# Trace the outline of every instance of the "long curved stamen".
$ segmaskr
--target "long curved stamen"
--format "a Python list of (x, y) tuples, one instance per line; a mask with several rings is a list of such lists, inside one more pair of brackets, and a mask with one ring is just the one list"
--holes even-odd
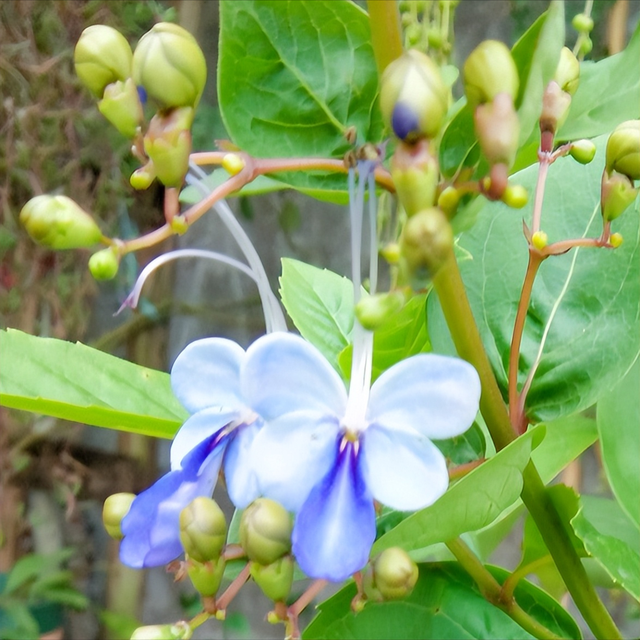
[(119, 314), (124, 308), (136, 308), (144, 285), (149, 276), (157, 269), (167, 263), (182, 258), (204, 258), (227, 264), (238, 269), (247, 275), (258, 284), (256, 276), (252, 270), (245, 264), (235, 259), (220, 253), (214, 251), (195, 249), (183, 249), (169, 252), (156, 258), (146, 265), (138, 277), (133, 289), (119, 308), (115, 315)]
[[(272, 291), (265, 271), (261, 261), (251, 241), (236, 219), (230, 208), (224, 200), (220, 200), (213, 205), (216, 211), (238, 244), (255, 276), (264, 310), (267, 334), (274, 331), (286, 331), (287, 327), (283, 312), (275, 296)], [(205, 196), (209, 195), (210, 191), (203, 181), (207, 174), (199, 167), (191, 163), (189, 173), (186, 178), (187, 183), (196, 186)]]

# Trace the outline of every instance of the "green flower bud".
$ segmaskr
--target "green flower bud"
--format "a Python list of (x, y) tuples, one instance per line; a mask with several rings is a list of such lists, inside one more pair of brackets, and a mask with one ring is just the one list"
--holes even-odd
[(396, 242), (390, 242), (380, 249), (380, 254), (389, 264), (394, 265), (399, 262), (401, 255), (400, 245)]
[(630, 179), (625, 175), (613, 172), (610, 176), (604, 171), (601, 186), (601, 211), (605, 221), (610, 221), (620, 216), (634, 201), (638, 194), (638, 189), (635, 189)]
[(118, 493), (110, 496), (104, 501), (102, 516), (104, 526), (108, 534), (113, 538), (120, 541), (123, 537), (120, 526), (122, 520), (128, 513), (132, 503), (136, 496), (131, 493)]
[(421, 141), (412, 146), (402, 145), (397, 148), (392, 158), (391, 167), (391, 173), (398, 196), (408, 216), (411, 216), (423, 209), (435, 205), (436, 191), (439, 178), (439, 169), (437, 161), (432, 155), (427, 141)]
[(623, 241), (623, 236), (619, 233), (614, 233), (610, 235), (609, 243), (613, 248), (617, 248), (622, 245)]
[(130, 177), (130, 183), (133, 188), (137, 190), (145, 190), (152, 184), (156, 177), (156, 172), (152, 161), (150, 161), (145, 165), (135, 170)]
[(569, 112), (571, 102), (571, 98), (570, 94), (562, 90), (557, 82), (552, 80), (547, 86), (543, 95), (543, 106), (539, 122), (541, 132), (550, 132), (554, 134), (564, 122)]
[(97, 280), (109, 280), (114, 278), (118, 272), (120, 255), (117, 248), (109, 247), (93, 254), (90, 258), (88, 263), (89, 269), (93, 277)]
[(613, 171), (626, 175), (632, 180), (636, 180), (640, 179), (640, 120), (629, 120), (618, 125), (608, 139), (606, 150), (606, 168), (609, 173)]
[(478, 105), (474, 113), (474, 122), (476, 134), (481, 148), (490, 165), (499, 164), (505, 164), (508, 168), (513, 164), (518, 147), (520, 125), (511, 97), (505, 93), (500, 93), (490, 103)]
[(536, 249), (541, 250), (545, 248), (548, 244), (548, 235), (543, 231), (536, 231), (531, 238), (531, 243)]
[(293, 559), (290, 555), (286, 555), (270, 565), (265, 566), (257, 562), (252, 562), (250, 566), (250, 572), (253, 579), (267, 597), (276, 602), (285, 600), (289, 594), (293, 580), (294, 570), (294, 563)]
[(396, 547), (391, 547), (382, 552), (371, 564), (364, 576), (363, 585), (365, 593), (369, 599), (376, 601), (398, 600), (407, 597), (412, 591), (418, 579), (419, 573), (418, 566), (403, 549)]
[(187, 563), (187, 572), (194, 587), (202, 596), (209, 597), (214, 596), (217, 592), (223, 579), (226, 562), (224, 557), (220, 556), (215, 562), (200, 563), (194, 560), (188, 558)]
[(42, 195), (31, 199), (25, 204), (20, 213), (20, 221), (32, 239), (38, 244), (49, 247), (55, 250), (88, 247), (102, 240), (102, 233), (93, 218), (71, 199), (65, 196)]
[(123, 82), (118, 81), (107, 86), (102, 100), (98, 102), (98, 109), (107, 120), (123, 135), (128, 138), (133, 138), (142, 122), (143, 118), (143, 113), (137, 89), (132, 79), (130, 78)]
[(447, 258), (453, 247), (453, 235), (450, 224), (441, 210), (432, 207), (418, 213), (414, 216), (408, 219), (401, 237), (401, 245), (402, 259), (408, 268), (411, 275), (425, 271), (428, 277), (433, 277), (437, 271)]
[(292, 519), (290, 515), (278, 502), (265, 498), (259, 498), (246, 508), (242, 515), (240, 523), (240, 543), (250, 560), (265, 565), (269, 565), (290, 552), (291, 546)]
[(441, 77), (438, 67), (428, 56), (416, 50), (409, 50), (385, 68), (381, 81), (380, 106), (384, 119), (399, 139), (412, 144), (424, 137), (433, 138), (438, 134), (448, 107), (449, 92)]
[(447, 186), (441, 193), (438, 198), (437, 205), (450, 219), (455, 214), (460, 200), (460, 194), (456, 188), (452, 186)]
[(514, 102), (518, 93), (519, 83), (518, 72), (514, 61), (508, 48), (504, 43), (494, 40), (488, 40), (481, 43), (474, 49), (465, 62), (463, 69), (463, 76), (464, 88), (468, 103), (472, 107), (491, 101), (500, 93), (507, 93)]
[(195, 108), (202, 94), (207, 78), (206, 62), (203, 53), (194, 37), (182, 27), (171, 23), (158, 23), (141, 38), (134, 52), (132, 65), (134, 81), (145, 89), (149, 97), (154, 99), (162, 108), (167, 108), (188, 106)]
[(76, 73), (83, 84), (98, 98), (102, 98), (105, 88), (113, 82), (126, 80), (131, 75), (132, 55), (131, 47), (123, 35), (114, 28), (104, 25), (93, 25), (83, 31), (74, 50), (74, 61)]
[(221, 509), (213, 499), (206, 497), (198, 497), (182, 510), (179, 517), (180, 525), (180, 539), (184, 549), (190, 558), (202, 563), (213, 560), (217, 560), (226, 542), (227, 530), (227, 525), (225, 517)]
[(580, 44), (579, 53), (583, 56), (588, 55), (592, 51), (593, 47), (593, 43), (590, 37), (586, 37), (581, 40)]
[(508, 185), (503, 192), (501, 199), (507, 206), (517, 209), (523, 208), (528, 203), (528, 192), (522, 185)]
[(365, 296), (359, 301), (355, 308), (355, 313), (358, 320), (363, 327), (370, 331), (374, 331), (403, 308), (405, 301), (405, 297), (403, 293), (399, 291), (393, 291), (391, 292)]
[(192, 146), (190, 128), (193, 121), (193, 108), (185, 107), (173, 110), (165, 114), (158, 113), (152, 119), (144, 139), (144, 149), (151, 160), (158, 179), (167, 187), (180, 187), (188, 170), (188, 164)]
[(582, 139), (572, 143), (569, 152), (572, 157), (581, 164), (589, 164), (593, 159), (595, 155), (596, 149), (595, 145), (590, 140)]
[(559, 86), (563, 90), (571, 95), (575, 94), (579, 84), (580, 66), (578, 59), (568, 47), (563, 47), (561, 51), (558, 65), (553, 79)]
[(192, 630), (189, 624), (183, 620), (174, 624), (156, 625), (145, 626), (137, 628), (131, 636), (131, 640), (189, 640), (192, 636)]
[(572, 20), (572, 26), (576, 31), (584, 33), (588, 33), (592, 31), (594, 27), (594, 22), (592, 18), (583, 13), (579, 13), (574, 16)]

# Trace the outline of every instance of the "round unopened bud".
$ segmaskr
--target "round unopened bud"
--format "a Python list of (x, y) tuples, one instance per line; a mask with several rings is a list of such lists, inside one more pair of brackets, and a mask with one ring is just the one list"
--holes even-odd
[(588, 55), (592, 51), (593, 47), (593, 42), (590, 37), (586, 37), (581, 39), (580, 43), (579, 52), (582, 56)]
[(547, 246), (548, 242), (548, 238), (547, 234), (543, 231), (537, 231), (531, 235), (531, 243), (536, 249), (541, 250)]
[(448, 107), (448, 90), (442, 79), (437, 65), (426, 55), (412, 48), (386, 67), (381, 80), (380, 104), (383, 117), (398, 138), (411, 144), (424, 137), (433, 138), (438, 134)]
[(117, 81), (107, 86), (102, 100), (98, 102), (98, 109), (107, 120), (123, 135), (128, 138), (133, 138), (142, 122), (143, 114), (138, 92), (133, 80), (130, 78), (125, 81)]
[(226, 565), (225, 558), (221, 556), (215, 561), (200, 563), (192, 559), (187, 556), (187, 572), (194, 587), (200, 594), (206, 597), (212, 597), (217, 593), (223, 578)]
[(611, 221), (618, 217), (631, 205), (638, 195), (638, 190), (634, 188), (633, 184), (628, 176), (614, 172), (610, 176), (605, 169), (603, 176), (601, 186), (601, 209), (603, 217), (605, 221)]
[(414, 273), (425, 270), (430, 277), (434, 275), (447, 258), (453, 247), (453, 233), (446, 217), (442, 211), (435, 207), (431, 207), (418, 213), (407, 220), (401, 239), (401, 247), (402, 257), (410, 271)]
[(152, 161), (150, 161), (145, 165), (135, 170), (130, 177), (130, 183), (133, 188), (137, 190), (145, 190), (152, 184), (156, 177), (156, 172)]
[(468, 103), (473, 107), (479, 104), (490, 102), (500, 93), (507, 93), (514, 102), (518, 93), (519, 83), (518, 72), (514, 61), (508, 48), (504, 43), (494, 40), (486, 40), (478, 45), (472, 52), (464, 63), (463, 72), (464, 88)]
[(623, 236), (619, 233), (614, 233), (610, 236), (609, 243), (613, 248), (617, 248), (622, 245), (623, 241)]
[(149, 97), (153, 99), (163, 108), (187, 106), (196, 107), (203, 92), (207, 76), (206, 62), (203, 53), (194, 37), (185, 29), (175, 24), (163, 22), (157, 24), (141, 38), (134, 52), (132, 65), (134, 81), (145, 89)]
[(419, 577), (419, 571), (417, 565), (404, 550), (398, 547), (392, 547), (379, 554), (366, 571), (363, 582), (365, 593), (369, 599), (376, 601), (398, 600), (407, 597), (412, 591)]
[(393, 265), (398, 263), (401, 254), (400, 245), (396, 242), (389, 242), (380, 250), (380, 254), (388, 263)]
[(290, 555), (286, 555), (270, 565), (263, 565), (257, 562), (252, 562), (250, 566), (250, 572), (253, 579), (267, 597), (276, 602), (285, 600), (289, 594), (293, 580), (294, 570), (294, 563), (293, 559)]
[(441, 193), (438, 198), (437, 205), (448, 217), (452, 217), (456, 212), (460, 199), (460, 192), (453, 186), (447, 186)]
[(411, 146), (401, 145), (396, 149), (391, 162), (391, 173), (398, 198), (402, 204), (408, 216), (412, 216), (419, 211), (435, 204), (437, 186), (439, 178), (439, 168), (436, 160), (431, 153), (428, 141), (422, 140)]
[(518, 146), (520, 127), (519, 120), (510, 96), (505, 93), (500, 93), (490, 103), (478, 105), (474, 113), (474, 121), (475, 129), (481, 149), (491, 165), (498, 164), (505, 164), (508, 168), (513, 164)]
[(174, 624), (156, 625), (145, 626), (137, 628), (131, 636), (131, 640), (189, 640), (192, 636), (192, 630), (189, 624), (183, 620)]
[(123, 537), (121, 526), (122, 519), (126, 516), (130, 509), (132, 503), (136, 496), (131, 493), (118, 493), (110, 496), (104, 501), (102, 516), (104, 526), (108, 534), (113, 538), (120, 541)]
[(242, 514), (240, 524), (240, 543), (250, 560), (265, 565), (271, 564), (289, 552), (291, 548), (292, 519), (290, 515), (278, 502), (265, 498), (259, 498), (249, 505)]
[(88, 247), (102, 240), (102, 233), (93, 218), (71, 199), (65, 196), (42, 195), (31, 199), (25, 204), (20, 213), (20, 221), (32, 239), (39, 244), (56, 250)]
[(114, 28), (104, 25), (93, 25), (83, 31), (76, 45), (74, 52), (74, 61), (76, 73), (83, 84), (96, 96), (101, 98), (106, 87), (113, 82), (126, 80), (131, 74), (132, 56), (131, 47), (123, 35)]
[(405, 297), (403, 293), (399, 291), (393, 291), (391, 292), (365, 296), (359, 301), (355, 308), (355, 314), (362, 327), (370, 331), (374, 331), (394, 315), (401, 310), (405, 302)]
[(617, 126), (608, 139), (606, 150), (606, 167), (609, 174), (613, 171), (626, 175), (632, 180), (636, 180), (640, 179), (640, 120), (630, 120), (624, 122)]
[(587, 164), (591, 162), (595, 156), (596, 150), (594, 143), (589, 140), (583, 139), (571, 143), (570, 154), (575, 160), (582, 164)]
[(557, 68), (553, 79), (554, 79), (562, 90), (572, 95), (576, 92), (579, 83), (580, 65), (578, 60), (571, 50), (567, 47), (562, 47)]
[(95, 253), (89, 258), (88, 267), (93, 277), (97, 280), (109, 280), (114, 278), (118, 272), (120, 256), (116, 247), (109, 247)]
[(226, 542), (227, 526), (225, 517), (221, 509), (213, 499), (206, 497), (197, 497), (180, 512), (180, 539), (184, 549), (190, 558), (202, 563), (218, 558)]
[(572, 25), (575, 30), (579, 32), (588, 33), (592, 31), (594, 27), (594, 23), (593, 19), (589, 16), (583, 13), (579, 13), (574, 16), (572, 20)]
[(528, 203), (528, 191), (521, 185), (508, 185), (503, 192), (501, 199), (507, 206), (517, 209), (523, 208)]
[(224, 156), (222, 163), (222, 167), (232, 176), (237, 174), (244, 169), (246, 163), (241, 157), (236, 154), (229, 153)]

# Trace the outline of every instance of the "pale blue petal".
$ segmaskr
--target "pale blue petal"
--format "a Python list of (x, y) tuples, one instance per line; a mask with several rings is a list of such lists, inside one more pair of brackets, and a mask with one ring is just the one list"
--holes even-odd
[(240, 509), (244, 508), (260, 496), (256, 475), (251, 463), (251, 449), (255, 438), (262, 426), (262, 422), (259, 418), (249, 425), (242, 424), (231, 434), (229, 443), (226, 450), (224, 460), (224, 471), (228, 495), (234, 505)]
[(300, 410), (314, 410), (329, 414), (342, 415), (346, 406), (347, 395), (344, 383), (322, 354), (312, 345), (299, 336), (283, 332), (276, 332), (260, 338), (247, 349), (247, 356), (241, 371), (241, 384), (244, 397), (250, 407), (268, 421), (290, 412)]
[(208, 407), (219, 406), (230, 408), (238, 408), (244, 405), (240, 395), (239, 378), (241, 364), (245, 356), (244, 350), (235, 342), (221, 338), (209, 338), (196, 341), (188, 345), (177, 357), (171, 371), (171, 385), (176, 396), (190, 413), (195, 413)]
[(374, 498), (383, 504), (399, 511), (413, 511), (431, 505), (447, 490), (449, 478), (445, 458), (437, 448), (427, 437), (416, 432), (389, 431), (374, 424), (369, 427), (362, 436), (361, 456), (363, 457), (363, 470), (367, 485)]
[(365, 566), (376, 534), (375, 515), (373, 500), (363, 479), (359, 461), (352, 442), (347, 442), (343, 450), (339, 453), (335, 464), (324, 478), (312, 491), (296, 518), (292, 535), (292, 550), (300, 567), (309, 577), (325, 579), (334, 582), (341, 582)]
[(179, 516), (181, 511), (198, 496), (212, 496), (226, 443), (226, 439), (220, 440), (215, 433), (211, 438), (199, 444), (184, 460), (185, 469), (169, 472), (148, 489), (135, 498), (128, 513), (122, 520), (121, 527), (124, 537), (120, 544), (120, 559), (124, 564), (134, 568), (139, 568), (164, 565), (183, 554), (183, 550), (179, 537)]
[(334, 463), (339, 429), (337, 418), (313, 411), (302, 411), (288, 414), (267, 424), (258, 432), (253, 442), (251, 464), (256, 474), (261, 494), (282, 504), (287, 510), (295, 512), (299, 510), (313, 487), (323, 478)]
[(406, 428), (417, 431), (432, 439), (444, 439), (459, 435), (470, 427), (477, 414), (481, 389), (478, 374), (471, 365), (460, 359), (431, 354), (420, 354), (399, 362), (382, 374), (372, 386), (367, 413), (368, 421), (383, 424), (386, 428), (402, 430)]
[(201, 442), (238, 418), (241, 414), (236, 410), (224, 410), (218, 406), (197, 412), (186, 421), (174, 437), (171, 447), (170, 459), (172, 471), (182, 468), (182, 459)]

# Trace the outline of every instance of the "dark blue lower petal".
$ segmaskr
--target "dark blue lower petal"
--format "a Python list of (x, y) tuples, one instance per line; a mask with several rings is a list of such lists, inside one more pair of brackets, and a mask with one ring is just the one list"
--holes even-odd
[(181, 555), (183, 551), (179, 536), (179, 516), (182, 509), (198, 496), (210, 496), (216, 483), (222, 457), (228, 441), (220, 430), (200, 443), (182, 460), (183, 468), (166, 474), (153, 485), (135, 498), (127, 515), (123, 518), (121, 526), (124, 537), (120, 545), (120, 559), (124, 564), (134, 568), (152, 567), (166, 564)]
[(375, 536), (375, 514), (373, 500), (365, 484), (355, 444), (348, 441), (342, 450), (337, 452), (335, 464), (319, 484), (313, 489), (296, 517), (293, 533), (293, 552), (301, 568), (308, 576), (340, 583), (366, 565)]

